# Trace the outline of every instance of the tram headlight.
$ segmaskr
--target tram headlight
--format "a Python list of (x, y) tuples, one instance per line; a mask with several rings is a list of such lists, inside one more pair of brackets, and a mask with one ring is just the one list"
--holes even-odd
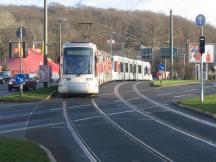
[(63, 78), (64, 81), (70, 81), (72, 79), (70, 78)]

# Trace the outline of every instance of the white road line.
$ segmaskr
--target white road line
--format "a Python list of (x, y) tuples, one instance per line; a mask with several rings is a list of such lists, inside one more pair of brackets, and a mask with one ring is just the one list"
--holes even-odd
[(37, 109), (40, 104), (44, 102), (42, 101), (38, 103), (37, 104), (32, 110), (29, 115), (25, 124), (26, 129), (27, 128), (30, 121), (31, 117), (36, 109)]
[[(5, 104), (0, 106), (0, 110), (2, 106), (2, 108), (10, 107), (14, 107), (24, 105), (28, 105), (35, 104), (35, 101), (34, 103), (30, 102), (31, 103), (27, 103), (13, 104)], [(22, 108), (21, 106), (20, 108)]]
[(142, 108), (141, 109), (145, 110), (155, 108), (160, 106), (155, 105), (157, 106), (153, 106)]
[[(89, 120), (99, 118), (101, 118), (101, 116), (97, 116), (99, 115), (95, 116), (89, 117), (73, 120), (76, 122)], [(125, 111), (113, 113), (107, 114), (110, 116), (112, 116), (125, 113), (134, 112), (134, 110), (128, 110), (130, 111)]]
[(129, 101), (133, 100), (140, 99), (140, 97), (136, 97), (134, 98), (126, 99)]
[[(86, 104), (84, 105), (80, 105), (68, 107), (68, 109), (76, 108), (83, 107), (90, 106), (90, 104)], [(61, 110), (62, 108), (63, 107), (59, 107), (59, 108), (48, 109), (51, 111)]]
[(188, 90), (183, 90), (186, 92), (194, 91), (198, 89), (186, 89)]
[(182, 95), (174, 96), (175, 98), (179, 98), (187, 96), (192, 96), (196, 94), (184, 94)]
[(114, 95), (113, 91), (112, 93), (98, 94), (101, 96)]
[(27, 127), (19, 128), (15, 129), (7, 130), (0, 131), (0, 134), (13, 133), (11, 132), (25, 131), (26, 130), (39, 128), (53, 126), (57, 125), (64, 124), (64, 122), (59, 122), (57, 123), (51, 123), (44, 125), (40, 125)]
[(132, 112), (134, 112), (134, 110), (127, 110), (129, 111), (125, 111), (113, 113), (108, 114), (108, 116), (111, 116), (121, 114)]
[(158, 111), (146, 112), (150, 114), (162, 112), (167, 112), (167, 110), (158, 110)]
[(101, 118), (101, 116), (91, 116), (93, 117), (88, 117), (75, 120), (74, 119), (75, 122), (84, 121), (92, 119)]
[(155, 95), (158, 96), (169, 95), (173, 93), (163, 93), (161, 94)]

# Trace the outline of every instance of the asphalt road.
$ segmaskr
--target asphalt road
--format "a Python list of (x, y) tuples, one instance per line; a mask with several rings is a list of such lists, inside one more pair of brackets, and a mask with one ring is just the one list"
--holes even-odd
[[(180, 108), (173, 103), (184, 98), (193, 97), (199, 95), (199, 90), (200, 86), (196, 84), (192, 85), (186, 85), (162, 88), (154, 88), (150, 86), (150, 82), (131, 82), (113, 82), (102, 85), (100, 89), (100, 94), (96, 96), (67, 97), (55, 96), (50, 101), (18, 104), (11, 103), (5, 104), (1, 103), (0, 108), (0, 136), (5, 137), (13, 137), (21, 139), (27, 139), (42, 144), (50, 150), (58, 162), (85, 162), (90, 161), (113, 162), (132, 162), (155, 161), (177, 161), (181, 162), (202, 161), (208, 162), (216, 161), (216, 120), (209, 117), (193, 111)], [(216, 93), (216, 88), (214, 83), (205, 84), (205, 94)]]

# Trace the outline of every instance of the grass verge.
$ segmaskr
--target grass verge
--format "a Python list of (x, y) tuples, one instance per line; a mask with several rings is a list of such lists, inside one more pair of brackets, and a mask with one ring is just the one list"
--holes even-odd
[(153, 82), (153, 86), (159, 87), (160, 86), (166, 86), (178, 84), (194, 83), (199, 83), (199, 81), (195, 80), (156, 80)]
[(20, 93), (19, 92), (11, 93), (10, 95), (2, 97), (0, 97), (0, 101), (3, 102), (24, 102), (37, 101), (46, 100), (47, 97), (53, 92), (57, 90), (57, 86), (52, 86), (54, 87), (45, 88), (41, 88), (36, 90), (30, 91), (24, 91), (23, 95), (24, 96), (20, 97)]
[(202, 103), (200, 102), (200, 98), (198, 97), (193, 98), (189, 99), (182, 100), (178, 102), (178, 103), (189, 106), (195, 109), (200, 109), (198, 110), (209, 112), (215, 114), (216, 114), (216, 94), (211, 94), (213, 95), (209, 95), (205, 96), (204, 101), (204, 103)]
[(27, 141), (18, 140), (14, 139), (9, 139), (1, 138), (0, 141), (0, 162), (49, 162), (49, 160), (45, 151), (43, 150), (37, 145), (31, 142)]

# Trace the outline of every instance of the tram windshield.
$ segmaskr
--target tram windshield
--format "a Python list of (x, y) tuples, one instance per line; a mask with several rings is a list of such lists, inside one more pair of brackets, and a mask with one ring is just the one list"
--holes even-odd
[(74, 47), (70, 48), (65, 48), (64, 51), (64, 60), (63, 73), (66, 74), (75, 74), (79, 75), (84, 74), (92, 74), (93, 72), (92, 64), (93, 62), (93, 50), (92, 48), (78, 47)]

